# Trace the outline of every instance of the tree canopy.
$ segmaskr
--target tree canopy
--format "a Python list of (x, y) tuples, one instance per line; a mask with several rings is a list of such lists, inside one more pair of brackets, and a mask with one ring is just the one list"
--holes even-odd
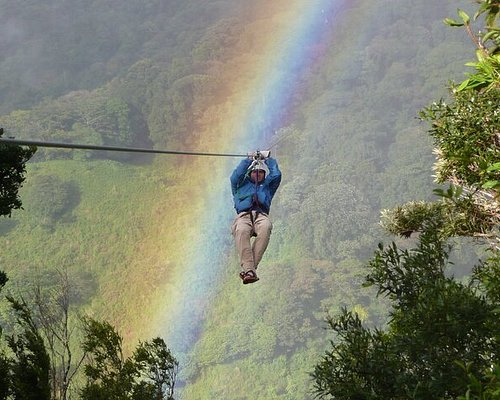
[[(477, 35), (472, 30), (470, 17), (462, 10), (457, 11), (462, 22), (446, 19), (445, 23), (452, 26), (464, 26), (477, 47), (478, 63), (471, 63), (478, 71), (460, 84), (451, 86), (451, 102), (440, 101), (426, 108), (420, 115), (432, 123), (430, 132), (438, 158), (435, 168), (439, 184), (450, 181), (456, 186), (445, 190), (439, 188), (433, 191), (442, 198), (434, 203), (415, 201), (382, 213), (382, 225), (392, 233), (407, 237), (419, 231), (416, 248), (404, 249), (394, 243), (388, 246), (380, 245), (368, 267), (369, 273), (365, 280), (365, 286), (376, 286), (378, 294), (389, 298), (391, 307), (387, 329), (366, 328), (356, 313), (344, 310), (340, 316), (329, 318), (329, 325), (336, 335), (330, 349), (316, 366), (312, 375), (315, 381), (315, 390), (319, 398), (354, 399), (495, 399), (499, 392), (498, 369), (500, 353), (499, 272), (498, 224), (500, 212), (498, 202), (498, 165), (500, 158), (497, 114), (500, 103), (500, 66), (497, 62), (499, 39), (497, 21), (500, 11), (496, 2), (478, 1), (480, 6), (473, 19), (486, 13), (485, 26)], [(488, 237), (493, 244), (488, 258), (475, 266), (471, 276), (460, 281), (444, 271), (450, 267), (448, 238), (455, 236)]]
[[(22, 208), (22, 203), (18, 193), (19, 189), (24, 181), (26, 169), (25, 165), (28, 160), (33, 156), (36, 151), (35, 147), (24, 148), (20, 146), (12, 146), (4, 144), (0, 144), (0, 216), (11, 216), (12, 210)], [(4, 134), (3, 129), (0, 127), (0, 137)]]

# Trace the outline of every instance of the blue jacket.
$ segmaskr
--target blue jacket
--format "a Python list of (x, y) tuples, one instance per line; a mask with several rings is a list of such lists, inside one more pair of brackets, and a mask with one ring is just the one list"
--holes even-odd
[(230, 179), (235, 209), (237, 213), (250, 210), (255, 193), (257, 194), (257, 198), (263, 212), (269, 213), (272, 199), (281, 182), (281, 172), (278, 167), (276, 160), (272, 158), (269, 158), (264, 161), (269, 169), (269, 173), (261, 183), (255, 184), (250, 178), (250, 174), (247, 168), (253, 163), (251, 159), (243, 159), (233, 172)]

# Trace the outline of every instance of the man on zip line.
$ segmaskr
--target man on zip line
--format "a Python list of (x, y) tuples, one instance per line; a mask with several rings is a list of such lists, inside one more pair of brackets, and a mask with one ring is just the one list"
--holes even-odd
[[(233, 172), (230, 178), (235, 210), (238, 214), (234, 220), (231, 229), (239, 255), (241, 268), (240, 277), (245, 285), (258, 281), (256, 270), (268, 245), (272, 228), (272, 224), (268, 216), (272, 199), (281, 182), (281, 173), (275, 159), (269, 157), (270, 152), (256, 152), (249, 154), (247, 159), (242, 160)], [(251, 244), (251, 237), (255, 238)]]

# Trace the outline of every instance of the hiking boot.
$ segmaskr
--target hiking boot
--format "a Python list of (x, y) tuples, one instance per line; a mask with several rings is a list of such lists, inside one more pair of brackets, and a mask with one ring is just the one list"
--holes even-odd
[[(253, 283), (259, 280), (259, 279), (254, 271), (251, 270), (244, 273), (242, 278), (243, 282), (243, 284), (246, 284)], [(241, 277), (241, 274), (240, 275)]]

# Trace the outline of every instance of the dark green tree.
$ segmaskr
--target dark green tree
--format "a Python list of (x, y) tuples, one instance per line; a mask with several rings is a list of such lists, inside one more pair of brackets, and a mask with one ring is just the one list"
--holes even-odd
[(468, 366), (462, 366), (465, 371), (467, 372), (469, 380), (468, 388), (464, 396), (458, 397), (458, 400), (495, 400), (499, 398), (500, 392), (500, 368), (498, 364), (495, 364), (491, 367), (486, 369), (482, 375), (478, 378), (474, 374), (470, 372)]
[(7, 397), (9, 393), (9, 388), (10, 386), (9, 381), (10, 375), (9, 377), (10, 372), (8, 359), (7, 358), (4, 354), (0, 354), (0, 399), (3, 400), (7, 399)]
[(17, 325), (22, 328), (21, 333), (12, 335), (7, 338), (7, 342), (14, 355), (10, 362), (9, 366), (11, 378), (11, 394), (14, 399), (19, 400), (42, 400), (51, 398), (50, 383), (49, 375), (50, 371), (50, 359), (45, 347), (43, 338), (28, 306), (23, 299), (19, 301), (11, 297), (7, 297), (10, 304), (17, 317)]
[(163, 340), (160, 338), (155, 338), (151, 341), (142, 343), (137, 347), (133, 356), (134, 361), (144, 380), (136, 386), (135, 390), (136, 394), (143, 390), (149, 390), (151, 394), (148, 398), (156, 400), (173, 400), (174, 389), (176, 377), (178, 370), (178, 362), (173, 356)]
[(116, 331), (109, 323), (97, 321), (87, 317), (84, 321), (84, 328), (85, 338), (82, 344), (83, 351), (87, 354), (88, 361), (84, 368), (84, 372), (87, 379), (87, 382), (81, 393), (82, 399), (94, 400), (101, 399), (125, 399), (131, 396), (133, 388), (133, 383), (137, 373), (133, 364), (130, 360), (125, 360), (122, 351), (122, 339)]
[(87, 363), (84, 368), (86, 383), (81, 392), (81, 398), (91, 400), (173, 400), (173, 392), (178, 365), (177, 361), (171, 354), (162, 339), (157, 338), (150, 342), (140, 343), (133, 356), (125, 359), (122, 350), (122, 338), (108, 322), (100, 322), (87, 317), (84, 321), (84, 328), (85, 338), (82, 345), (84, 351), (87, 355)]
[[(11, 297), (7, 297), (12, 309), (16, 315), (17, 325), (21, 328), (21, 332), (7, 337), (6, 339), (8, 346), (15, 356), (11, 358), (0, 352), (0, 399), (4, 399), (9, 395), (16, 399), (50, 399), (50, 389), (49, 380), (50, 360), (45, 348), (43, 339), (28, 307), (24, 300), (18, 301)], [(26, 149), (20, 146), (15, 146), (0, 144), (0, 215), (10, 216), (13, 209), (19, 209), (23, 205), (17, 193), (25, 178), (25, 163), (35, 154), (36, 148), (31, 146)], [(0, 270), (0, 289), (2, 289), (7, 281), (6, 274)], [(0, 129), (0, 138), (3, 134), (3, 129)], [(3, 332), (0, 327), (0, 338)]]
[(366, 280), (366, 285), (375, 285), (379, 293), (388, 297), (392, 305), (387, 329), (383, 331), (364, 327), (357, 315), (344, 310), (339, 317), (329, 319), (330, 326), (337, 335), (330, 350), (316, 367), (313, 374), (316, 392), (322, 398), (329, 396), (338, 399), (423, 399), (454, 398), (466, 392), (468, 383), (465, 371), (457, 366), (457, 362), (470, 366), (470, 373), (479, 374), (482, 369), (492, 364), (500, 355), (498, 301), (493, 294), (499, 290), (498, 283), (493, 289), (485, 271), (498, 270), (498, 260), (493, 259), (476, 269), (471, 281), (464, 285), (444, 273), (448, 264), (448, 247), (440, 238), (436, 229), (430, 227), (420, 236), (417, 248), (402, 251), (394, 243), (387, 247), (380, 246), (369, 266), (370, 272)]
[[(19, 146), (13, 146), (0, 143), (0, 216), (11, 216), (12, 209), (18, 209), (22, 208), (22, 202), (18, 195), (18, 191), (25, 179), (25, 164), (33, 155), (37, 148), (33, 146), (26, 148)], [(3, 134), (3, 129), (0, 127), (0, 138)]]
[[(6, 399), (9, 393), (10, 381), (10, 366), (9, 361), (7, 357), (3, 351), (0, 351), (0, 400)], [(0, 271), (0, 292), (6, 284), (8, 280), (6, 275), (3, 271)], [(2, 328), (0, 325), (0, 340), (2, 340)]]

